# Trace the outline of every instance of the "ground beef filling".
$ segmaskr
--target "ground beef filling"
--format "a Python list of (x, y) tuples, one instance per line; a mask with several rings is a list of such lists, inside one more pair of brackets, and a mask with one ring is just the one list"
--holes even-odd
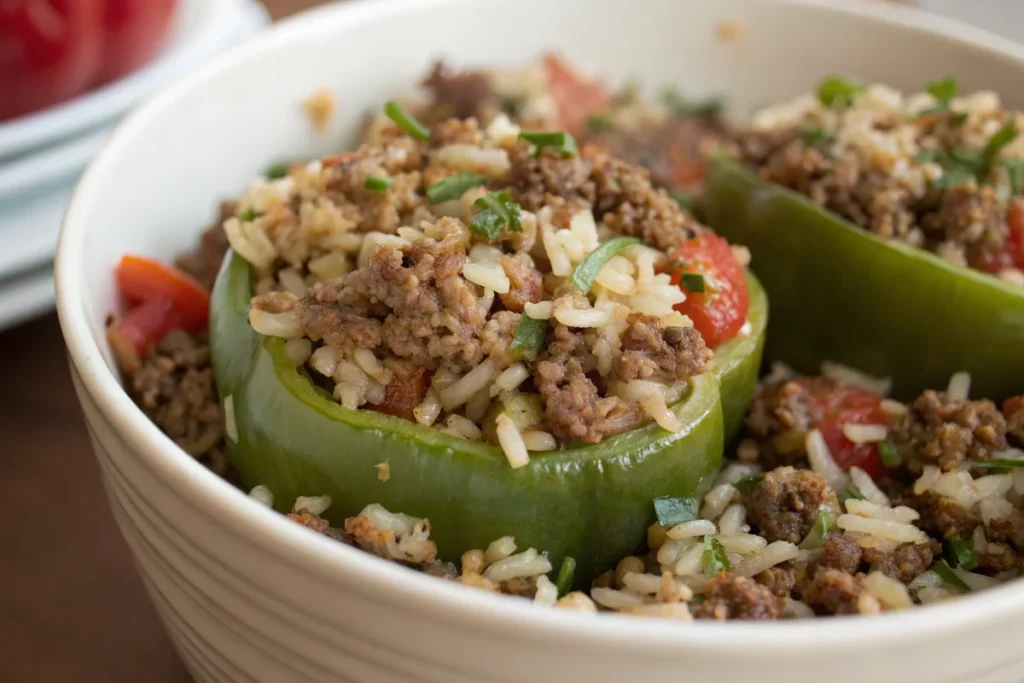
[(823, 509), (827, 509), (835, 513), (839, 510), (838, 500), (835, 493), (821, 475), (805, 470), (797, 470), (791, 467), (782, 467), (767, 473), (752, 493), (749, 508), (750, 519), (768, 541), (785, 541), (798, 545), (809, 531)]

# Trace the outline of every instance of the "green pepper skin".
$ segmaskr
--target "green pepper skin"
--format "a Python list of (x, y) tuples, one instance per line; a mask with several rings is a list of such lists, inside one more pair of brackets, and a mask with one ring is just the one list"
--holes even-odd
[(837, 361), (873, 374), (893, 378), (893, 396), (910, 401), (925, 388), (944, 387), (953, 371), (968, 371), (972, 377), (972, 395), (1001, 399), (1019, 393), (1024, 383), (1024, 289), (977, 271), (954, 266), (935, 255), (910, 246), (886, 241), (827, 212), (800, 195), (766, 182), (732, 161), (720, 157), (711, 164), (704, 206), (709, 224), (733, 242), (746, 245), (753, 254), (752, 266), (763, 283), (772, 305), (772, 321), (764, 356), (770, 361), (783, 361), (802, 373), (817, 373), (823, 360)]
[[(720, 464), (723, 448), (722, 416), (717, 377), (711, 373), (695, 378), (687, 395), (672, 408), (685, 427), (674, 435), (651, 425), (576, 449), (533, 454), (528, 465), (513, 470), (498, 447), (444, 435), (437, 430), (369, 410), (349, 410), (335, 402), (286, 359), (282, 340), (259, 337), (247, 323), (252, 291), (249, 265), (230, 253), (215, 285), (212, 302), (211, 339), (214, 371), (222, 402), (231, 397), (238, 442), (227, 439), (232, 460), (246, 488), (263, 483), (273, 492), (277, 509), (286, 513), (297, 496), (328, 494), (334, 502), (325, 516), (336, 526), (370, 503), (380, 503), (389, 510), (430, 518), (441, 559), (457, 561), (464, 550), (483, 548), (501, 536), (514, 534), (518, 548), (546, 550), (554, 568), (568, 555), (577, 559), (576, 584), (581, 586), (639, 547), (654, 516), (652, 498), (659, 496), (700, 496), (707, 490)], [(381, 482), (376, 465), (388, 462), (390, 478)]]
[(714, 373), (719, 377), (726, 444), (730, 443), (740, 430), (747, 409), (756, 389), (765, 341), (769, 307), (768, 298), (759, 280), (748, 270), (746, 275), (749, 293), (748, 332), (721, 344), (715, 351)]

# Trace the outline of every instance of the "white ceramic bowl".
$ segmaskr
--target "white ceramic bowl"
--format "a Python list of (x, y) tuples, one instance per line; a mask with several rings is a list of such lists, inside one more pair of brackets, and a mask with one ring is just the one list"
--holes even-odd
[[(944, 73), (956, 76), (965, 88), (994, 87), (1020, 108), (1024, 48), (983, 32), (880, 3), (813, 3), (806, 0), (507, 0), (391, 0), (347, 3), (289, 22), (160, 95), (123, 124), (80, 182), (66, 217), (57, 263), (58, 305), (75, 379), (112, 507), (148, 589), (184, 661), (198, 681), (552, 682), (693, 681), (863, 682), (883, 681), (1012, 683), (1024, 679), (1024, 657), (1016, 628), (1024, 618), (1024, 583), (1014, 583), (954, 602), (881, 617), (774, 623), (685, 624), (616, 616), (591, 616), (547, 609), (428, 578), (316, 535), (262, 507), (191, 460), (148, 422), (120, 388), (103, 335), (104, 317), (116, 306), (111, 271), (124, 251), (168, 257), (190, 244), (220, 198), (236, 193), (271, 160), (333, 151), (364, 112), (421, 75), (431, 58), (444, 54), (466, 63), (521, 63), (553, 46), (612, 80), (640, 74), (651, 84), (676, 82), (695, 94), (723, 92), (741, 110), (805, 91), (825, 73), (845, 73), (910, 89)], [(337, 91), (341, 114), (331, 136), (317, 137), (296, 106), (300, 99), (324, 85)], [(721, 22), (738, 22), (739, 36), (726, 43), (717, 36)]]

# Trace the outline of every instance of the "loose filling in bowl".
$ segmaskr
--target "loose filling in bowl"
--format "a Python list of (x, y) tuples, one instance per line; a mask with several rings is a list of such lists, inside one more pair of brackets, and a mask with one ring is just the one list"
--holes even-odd
[(1024, 139), (1018, 135), (1024, 116), (1003, 106), (998, 95), (987, 90), (961, 96), (956, 81), (948, 78), (929, 83), (924, 92), (907, 96), (885, 85), (865, 85), (848, 78), (830, 77), (821, 82), (816, 91), (757, 113), (749, 128), (737, 135), (735, 154), (764, 178), (798, 192), (853, 223), (884, 238), (899, 241), (934, 252), (953, 263), (989, 272), (1013, 283), (1024, 285)]
[[(129, 392), (149, 417), (182, 448), (228, 479), (227, 442), (239, 437), (231, 401), (222, 403), (213, 380), (206, 329), (211, 289), (229, 244), (251, 267), (255, 288), (248, 319), (255, 332), (284, 341), (286, 353), (325, 393), (347, 409), (380, 411), (459, 438), (496, 444), (514, 469), (530, 462), (530, 452), (573, 448), (653, 422), (666, 431), (682, 429), (670, 408), (695, 376), (714, 370), (714, 348), (743, 333), (748, 305), (742, 270), (750, 257), (694, 220), (661, 187), (693, 187), (702, 177), (708, 141), (726, 137), (715, 107), (654, 107), (579, 76), (555, 57), (528, 70), (453, 72), (439, 64), (425, 82), (429, 97), (406, 111), (392, 103), (369, 124), (362, 148), (310, 163), (274, 167), (239, 199), (222, 205), (220, 218), (174, 269), (144, 258), (125, 256), (116, 275), (127, 309), (108, 329)], [(634, 552), (581, 589), (572, 556), (554, 567), (544, 552), (518, 547), (513, 534), (457, 557), (439, 557), (429, 521), (371, 504), (336, 528), (323, 516), (334, 501), (314, 490), (294, 501), (289, 518), (326, 536), (446, 580), (578, 611), (611, 611), (679, 619), (773, 619), (886, 612), (966, 594), (1018, 576), (1024, 533), (1024, 396), (996, 403), (970, 397), (970, 375), (955, 373), (944, 391), (927, 390), (906, 404), (887, 398), (890, 382), (829, 362), (818, 376), (801, 376), (778, 364), (763, 378), (745, 416), (745, 433), (704, 496), (653, 498), (650, 526)], [(815, 95), (763, 112), (732, 141), (733, 151), (767, 178), (798, 191), (867, 229), (1016, 281), (1020, 278), (1015, 115), (1007, 114), (991, 93), (959, 98), (951, 80), (930, 84), (927, 94), (905, 99), (889, 89), (829, 78)], [(275, 492), (261, 483), (248, 494), (265, 505), (275, 504)], [(375, 477), (385, 485), (393, 477), (384, 452)], [(644, 171), (614, 155), (653, 167)]]

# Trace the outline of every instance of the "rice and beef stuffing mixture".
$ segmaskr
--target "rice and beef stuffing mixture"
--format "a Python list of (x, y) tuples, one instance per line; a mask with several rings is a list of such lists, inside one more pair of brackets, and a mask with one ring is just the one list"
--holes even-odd
[(549, 54), (524, 68), (472, 69), (459, 70), (439, 61), (423, 80), (419, 92), (410, 98), (410, 105), (421, 119), (430, 122), (439, 122), (451, 117), (474, 117), (485, 126), (502, 113), (530, 129), (567, 130), (583, 140), (601, 144), (615, 157), (649, 170), (656, 185), (669, 188), (683, 196), (700, 188), (709, 156), (729, 135), (725, 119), (720, 115), (721, 103), (717, 99), (691, 100), (672, 89), (665, 89), (657, 100), (642, 99), (634, 82), (614, 92), (607, 84), (582, 73), (556, 54)]
[(981, 91), (961, 96), (952, 78), (929, 83), (924, 93), (905, 95), (884, 85), (863, 85), (850, 79), (831, 77), (822, 82), (817, 91), (756, 113), (749, 128), (737, 134), (732, 152), (767, 180), (801, 193), (830, 211), (879, 236), (931, 251), (955, 264), (994, 273), (1006, 281), (1024, 285), (1024, 198), (1021, 194), (1024, 177), (1024, 139), (1017, 134), (1024, 121), (1022, 113), (1006, 109), (995, 92)]
[(576, 440), (593, 443), (653, 420), (673, 432), (681, 426), (669, 408), (682, 394), (690, 377), (703, 373), (714, 355), (686, 317), (672, 309), (686, 297), (659, 269), (668, 261), (666, 253), (705, 228), (686, 215), (672, 198), (651, 184), (648, 172), (615, 159), (600, 147), (584, 145), (577, 153), (571, 138), (552, 148), (547, 137), (521, 139), (519, 127), (501, 114), (483, 131), (474, 120), (446, 120), (410, 135), (391, 123), (376, 128), (373, 140), (359, 149), (295, 168), (284, 179), (255, 181), (224, 226), (232, 248), (257, 269), (257, 285), (249, 322), (261, 334), (286, 338), (289, 357), (304, 364), (345, 407), (381, 410), (465, 438), (499, 444), (515, 467), (525, 464), (527, 450), (549, 450)]

